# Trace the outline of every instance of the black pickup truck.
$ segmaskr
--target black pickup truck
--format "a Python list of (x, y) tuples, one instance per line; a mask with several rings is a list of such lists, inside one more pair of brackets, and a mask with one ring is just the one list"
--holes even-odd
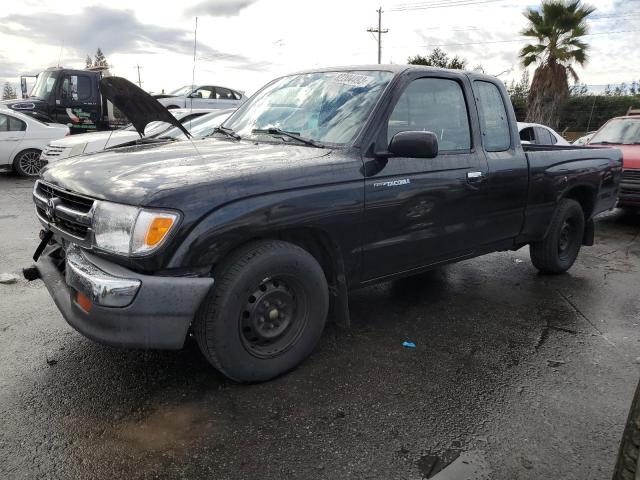
[(68, 159), (45, 169), (34, 187), (35, 211), (43, 227), (36, 266), (25, 270), (27, 278), (42, 278), (65, 319), (81, 333), (100, 342), (129, 347), (179, 349), (191, 331), (207, 359), (225, 375), (238, 381), (263, 381), (290, 370), (310, 354), (321, 335), (327, 317), (345, 326), (349, 323), (348, 291), (495, 251), (514, 250), (529, 244), (533, 265), (543, 273), (558, 274), (570, 269), (582, 246), (594, 243), (594, 215), (615, 206), (621, 175), (621, 154), (619, 150), (521, 145), (509, 97), (501, 81), (486, 75), (413, 66), (379, 65), (309, 71), (279, 78), (262, 88), (207, 139), (130, 147)]

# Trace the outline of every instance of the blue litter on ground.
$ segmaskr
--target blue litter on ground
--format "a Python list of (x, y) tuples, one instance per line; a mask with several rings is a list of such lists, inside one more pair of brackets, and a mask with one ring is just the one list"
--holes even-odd
[(413, 342), (408, 342), (406, 341), (402, 343), (402, 346), (408, 348), (416, 348), (416, 344)]

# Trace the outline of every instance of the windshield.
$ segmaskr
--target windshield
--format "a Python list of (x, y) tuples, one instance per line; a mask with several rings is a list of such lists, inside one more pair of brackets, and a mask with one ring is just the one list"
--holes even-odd
[(36, 98), (40, 100), (47, 100), (50, 94), (54, 87), (56, 80), (57, 76), (57, 72), (53, 71), (43, 71), (38, 77), (36, 83), (33, 88), (29, 96), (31, 98)]
[(592, 144), (604, 143), (619, 144), (636, 144), (640, 143), (640, 118), (636, 119), (615, 119), (610, 121), (595, 134), (589, 143)]
[(188, 95), (195, 88), (189, 85), (188, 86), (184, 86), (177, 89), (169, 93), (169, 95), (180, 96)]
[[(206, 114), (192, 120), (182, 123), (194, 138), (203, 138), (212, 134), (215, 127), (217, 127), (228, 118), (232, 111), (233, 110), (222, 110), (224, 111), (213, 112)], [(173, 127), (162, 134), (159, 138), (168, 139), (182, 139), (186, 137), (180, 129)]]
[[(283, 77), (268, 85), (240, 108), (224, 125), (243, 137), (259, 135), (253, 131), (274, 128), (293, 133), (314, 141), (333, 144), (345, 144), (351, 141), (361, 129), (373, 106), (392, 77), (393, 73), (381, 71), (341, 71), (337, 72), (320, 72)], [(293, 139), (282, 137), (282, 141), (296, 142)]]

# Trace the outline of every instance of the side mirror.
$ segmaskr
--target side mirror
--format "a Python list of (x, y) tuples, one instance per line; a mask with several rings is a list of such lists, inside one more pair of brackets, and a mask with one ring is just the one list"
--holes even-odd
[(404, 131), (396, 134), (392, 138), (388, 148), (389, 153), (394, 157), (421, 158), (435, 158), (438, 154), (438, 141), (437, 137), (433, 132), (419, 131)]

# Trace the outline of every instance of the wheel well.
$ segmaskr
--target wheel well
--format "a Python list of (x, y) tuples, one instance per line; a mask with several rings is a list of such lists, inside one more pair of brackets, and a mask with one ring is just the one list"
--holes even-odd
[[(302, 227), (282, 230), (252, 238), (246, 241), (275, 239), (291, 243), (298, 246), (311, 254), (320, 265), (325, 275), (329, 289), (330, 301), (330, 316), (339, 326), (348, 327), (350, 323), (350, 318), (348, 306), (348, 291), (342, 256), (338, 246), (333, 242), (328, 234), (319, 229)], [(236, 245), (233, 249), (240, 247), (240, 245)]]
[(577, 186), (568, 191), (564, 196), (565, 198), (569, 198), (577, 201), (581, 206), (584, 212), (585, 220), (588, 220), (591, 216), (594, 210), (595, 204), (595, 193), (593, 189), (587, 186)]

